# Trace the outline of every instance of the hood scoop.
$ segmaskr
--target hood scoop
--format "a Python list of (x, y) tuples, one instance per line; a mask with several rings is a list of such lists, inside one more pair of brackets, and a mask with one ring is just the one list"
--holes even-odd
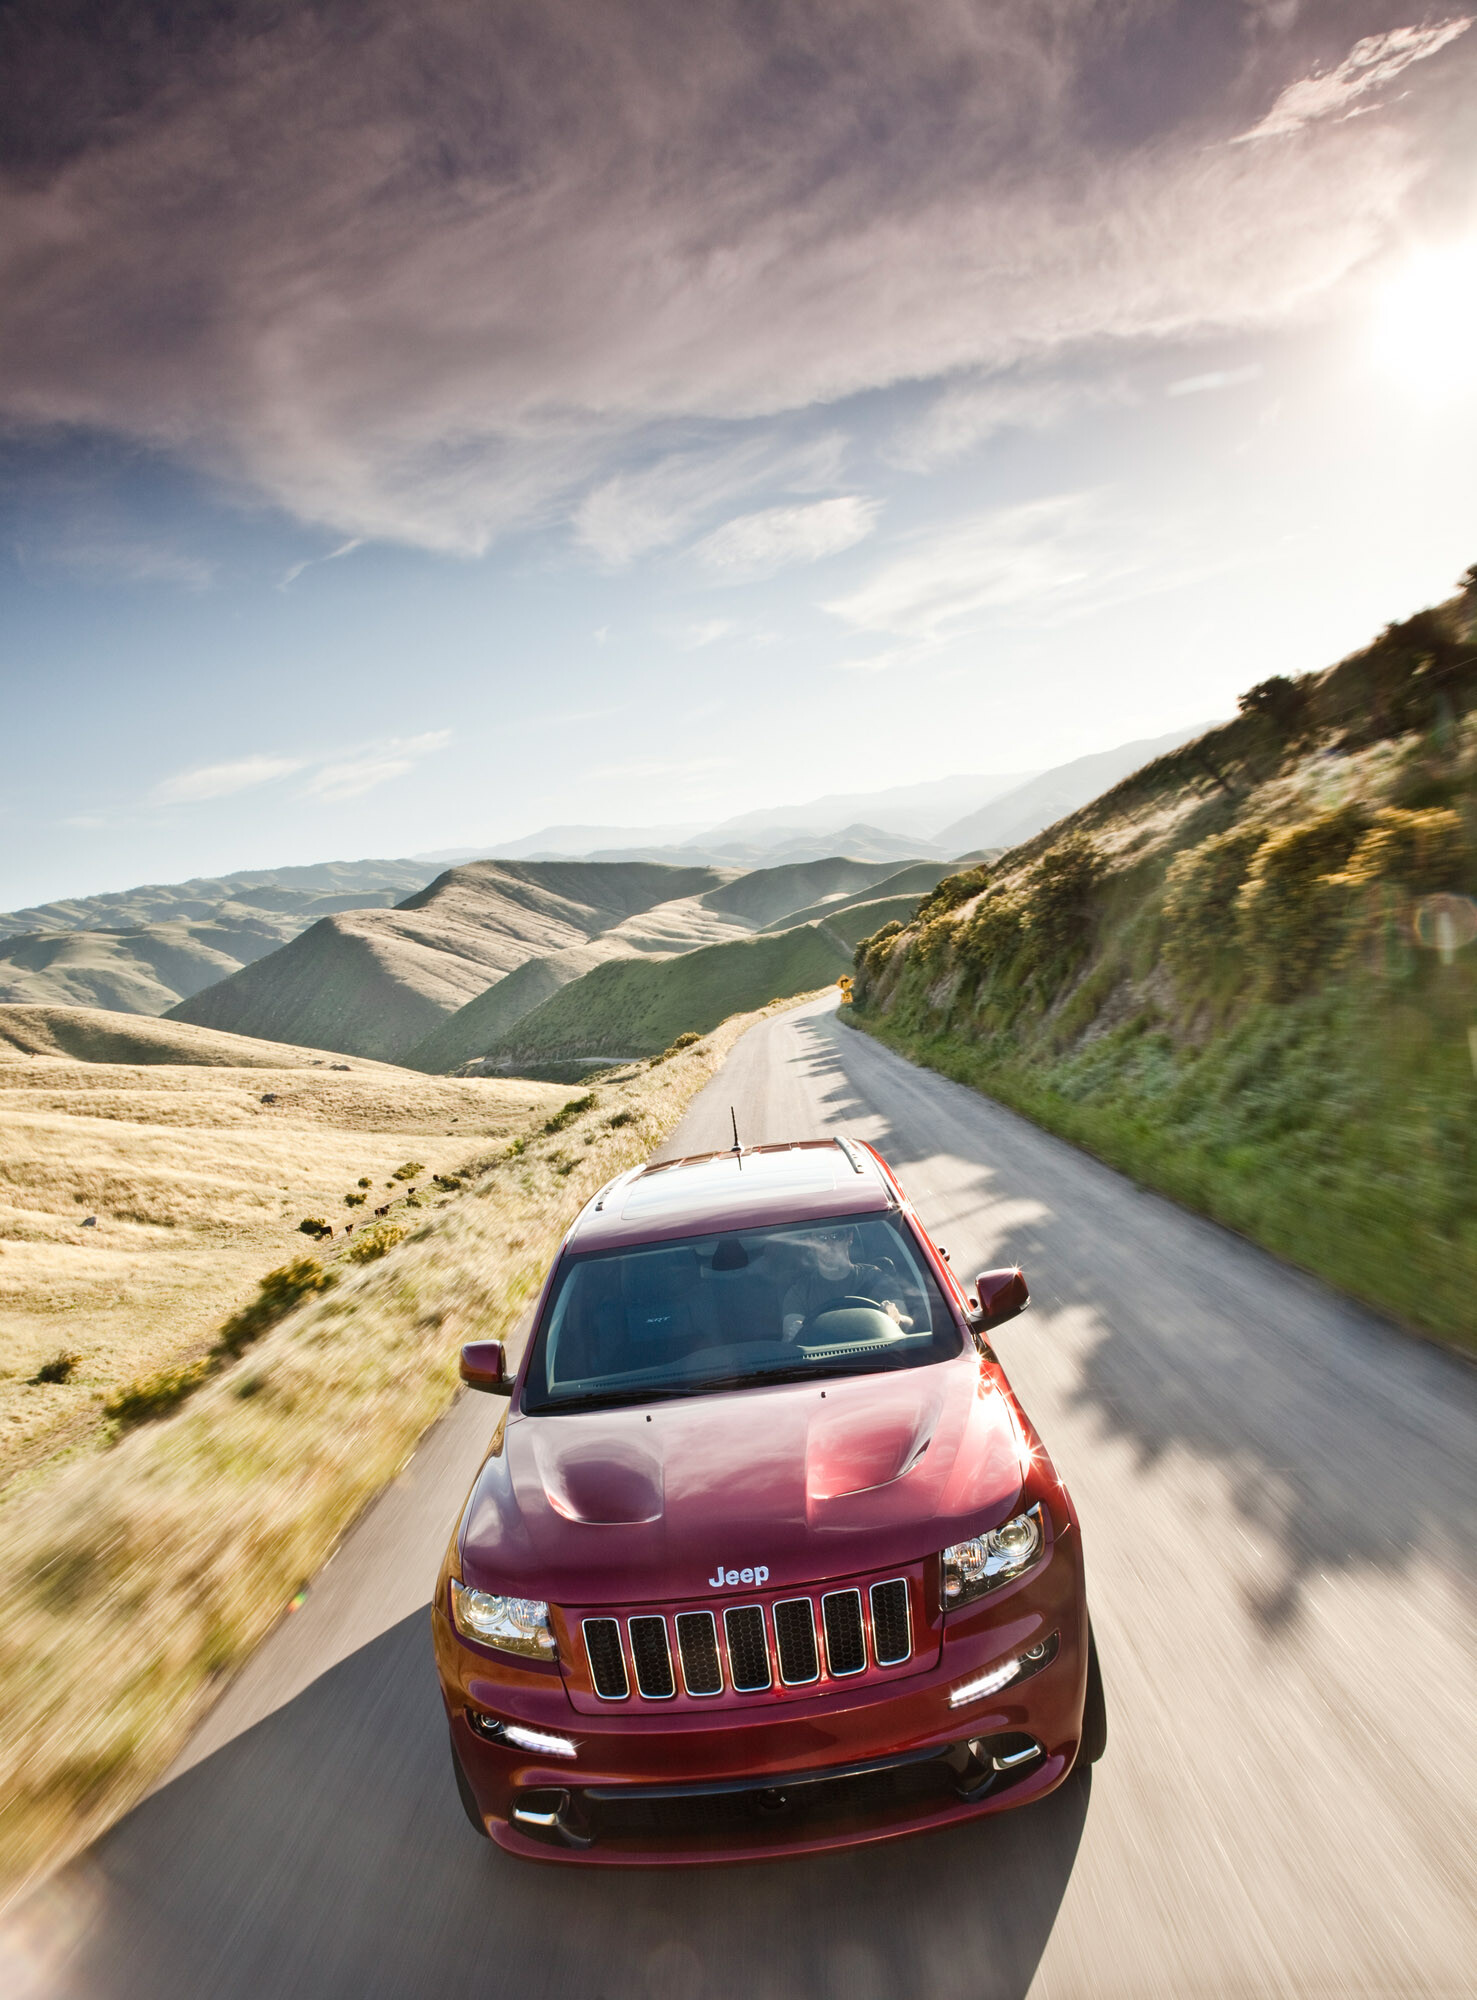
[(641, 1443), (607, 1435), (590, 1439), (539, 1435), (534, 1448), (538, 1470), (550, 1506), (567, 1520), (590, 1525), (631, 1525), (658, 1521), (664, 1513), (664, 1483), (661, 1463)]
[(890, 1409), (836, 1407), (811, 1421), (807, 1451), (807, 1500), (812, 1503), (873, 1491), (903, 1478), (921, 1463), (927, 1452), (940, 1415), (937, 1398), (919, 1398)]

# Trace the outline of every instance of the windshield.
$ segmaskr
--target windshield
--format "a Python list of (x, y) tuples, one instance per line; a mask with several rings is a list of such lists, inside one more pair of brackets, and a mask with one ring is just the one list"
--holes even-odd
[(774, 1382), (911, 1367), (951, 1357), (961, 1352), (961, 1335), (918, 1248), (899, 1219), (892, 1215), (760, 1228), (571, 1258), (565, 1263), (540, 1330), (525, 1387), (524, 1408), (533, 1411), (599, 1407)]

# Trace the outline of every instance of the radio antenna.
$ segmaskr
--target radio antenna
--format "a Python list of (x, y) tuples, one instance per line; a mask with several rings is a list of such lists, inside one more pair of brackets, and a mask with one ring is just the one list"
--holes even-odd
[(735, 1108), (731, 1105), (730, 1110), (733, 1134), (733, 1145), (732, 1150), (737, 1154), (741, 1154), (741, 1146), (737, 1128)]

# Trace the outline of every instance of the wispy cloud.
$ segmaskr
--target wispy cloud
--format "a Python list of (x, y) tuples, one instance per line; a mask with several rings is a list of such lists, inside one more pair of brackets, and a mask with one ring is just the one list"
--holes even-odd
[(1043, 429), (1056, 425), (1085, 406), (1124, 399), (1127, 388), (1115, 380), (1044, 376), (1030, 373), (987, 378), (972, 377), (951, 383), (921, 414), (900, 427), (884, 454), (891, 463), (906, 471), (928, 472), (973, 450), (1000, 432), (1011, 429)]
[(311, 773), (299, 789), (302, 796), (333, 802), (353, 798), (407, 772), (424, 757), (445, 746), (452, 738), (448, 729), (406, 737), (387, 738), (355, 746), (330, 762), (265, 752), (180, 772), (156, 784), (145, 800), (151, 806), (189, 805), (209, 802), (307, 772)]
[(824, 609), (854, 628), (928, 642), (946, 638), (988, 610), (1042, 599), (1087, 580), (1095, 567), (1081, 545), (1093, 506), (1091, 495), (1062, 496), (977, 516), (946, 530), (921, 537), (905, 553), (890, 560), (859, 589), (826, 603)]
[(835, 432), (795, 447), (769, 434), (736, 443), (664, 454), (648, 465), (623, 471), (595, 486), (580, 502), (573, 517), (577, 538), (606, 568), (620, 569), (639, 556), (679, 542), (697, 524), (762, 486), (802, 492), (833, 483), (840, 470), (846, 440)]
[(59, 570), (89, 586), (157, 585), (194, 592), (208, 589), (216, 577), (215, 563), (165, 542), (110, 530), (96, 530), (83, 523), (75, 530), (46, 545), (23, 540), (17, 552), (26, 564)]
[[(683, 541), (733, 510), (831, 490), (735, 466), (737, 426), (775, 430), (865, 391), (1036, 364), (1082, 347), (1282, 324), (1316, 306), (1387, 239), (1449, 140), (1406, 105), (1356, 131), (1341, 120), (1405, 68), (1452, 42), (1467, 18), (1369, 38), (1330, 70), (1289, 86), (1240, 146), (1205, 144), (1219, 109), (1187, 84), (1163, 89), (1149, 133), (1083, 114), (1142, 62), (1146, 23), (1172, 25), (1175, 9), (1028, 0), (908, 10), (892, 0), (823, 0), (786, 12), (782, 54), (765, 10), (551, 0), (511, 21), (464, 0), (365, 5), (348, 34), (342, 8), (226, 11), (198, 38), (128, 9), (126, 64), (114, 34), (43, 34), (47, 9), (22, 10), (10, 50), (29, 82), (0, 231), (0, 418), (22, 426), (101, 427), (193, 461), (336, 535), (474, 552), (511, 527), (573, 518), (584, 545), (611, 567)], [(1224, 7), (1225, 75), (1274, 58), (1306, 10)], [(914, 449), (929, 463), (996, 424), (1041, 416), (959, 396)]]
[(1208, 372), (1176, 380), (1167, 386), (1166, 395), (1174, 397), (1218, 391), (1244, 385), (1260, 378), (1262, 371), (1260, 364), (1248, 364), (1233, 369)]
[(353, 537), (321, 556), (307, 558), (290, 566), (281, 579), (277, 587), (284, 590), (300, 577), (307, 569), (338, 560), (352, 553), (364, 545), (364, 537)]
[(304, 795), (334, 802), (355, 798), (409, 771), (423, 757), (444, 747), (452, 739), (449, 729), (403, 738), (392, 738), (364, 748), (351, 756), (321, 766), (302, 788)]
[(736, 583), (767, 577), (783, 567), (798, 563), (811, 563), (854, 546), (872, 533), (882, 503), (876, 500), (852, 494), (804, 505), (774, 507), (732, 519), (700, 541), (693, 552), (700, 564), (721, 582)]
[(155, 786), (149, 797), (149, 803), (159, 805), (198, 803), (232, 795), (293, 774), (305, 768), (305, 760), (299, 758), (258, 754), (231, 761), (197, 768), (174, 775)]
[(1473, 17), (1455, 17), (1432, 26), (1412, 25), (1361, 39), (1335, 68), (1317, 71), (1286, 86), (1264, 118), (1237, 138), (1237, 144), (1296, 134), (1315, 122), (1344, 119), (1370, 107), (1362, 101), (1398, 76), (1413, 63), (1435, 55), (1472, 25)]

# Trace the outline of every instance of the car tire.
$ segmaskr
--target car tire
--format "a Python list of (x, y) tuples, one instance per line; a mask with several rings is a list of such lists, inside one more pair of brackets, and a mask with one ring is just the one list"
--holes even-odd
[(1094, 1634), (1089, 1623), (1088, 1666), (1081, 1741), (1077, 1761), (1079, 1767), (1094, 1764), (1103, 1756), (1107, 1743), (1107, 1718), (1103, 1683)]
[(450, 1752), (459, 1798), (468, 1820), (477, 1833), (485, 1839), (490, 1837), (473, 1792), (457, 1751), (453, 1737), (450, 1741)]

